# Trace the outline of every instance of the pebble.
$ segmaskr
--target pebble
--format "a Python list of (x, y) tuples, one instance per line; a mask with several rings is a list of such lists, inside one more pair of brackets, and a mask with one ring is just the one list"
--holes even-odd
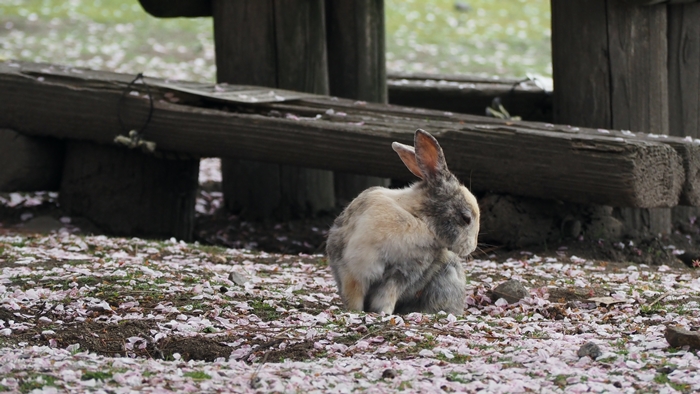
[(600, 349), (596, 344), (592, 342), (588, 342), (580, 347), (578, 351), (577, 350), (577, 355), (581, 358), (587, 356), (594, 360), (599, 357), (602, 353)]
[(395, 369), (389, 368), (390, 369), (385, 369), (382, 374), (382, 378), (385, 379), (392, 379), (396, 377), (397, 376), (397, 372)]
[(700, 349), (700, 333), (697, 331), (691, 331), (671, 326), (666, 326), (665, 338), (671, 347), (678, 348), (682, 347), (687, 346), (691, 349)]
[(493, 294), (496, 296), (494, 301), (500, 298), (504, 298), (510, 304), (515, 303), (528, 296), (530, 292), (519, 281), (514, 279), (511, 279), (499, 285), (493, 290)]

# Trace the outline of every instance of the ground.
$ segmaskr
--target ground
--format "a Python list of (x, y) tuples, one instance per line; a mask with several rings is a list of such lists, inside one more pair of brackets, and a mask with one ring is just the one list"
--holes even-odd
[[(700, 325), (699, 273), (679, 262), (676, 256), (685, 256), (685, 264), (692, 265), (692, 254), (679, 252), (697, 249), (697, 225), (692, 221), (666, 239), (650, 240), (646, 244), (585, 239), (512, 251), (486, 244), (463, 265), (469, 276), (463, 316), (413, 314), (396, 317), (344, 311), (322, 250), (331, 215), (307, 221), (261, 225), (246, 223), (220, 210), (221, 196), (205, 165), (202, 190), (199, 196), (195, 243), (104, 236), (85, 219), (65, 217), (56, 203), (56, 193), (0, 194), (0, 392), (352, 392), (444, 392), (698, 392), (700, 376), (697, 350), (670, 347), (664, 336), (667, 324), (697, 330)], [(174, 79), (213, 81), (215, 73), (211, 21), (205, 18), (161, 20), (146, 16), (136, 2), (13, 0), (0, 4), (0, 58), (57, 63)], [(390, 72), (480, 73), (523, 77), (530, 73), (551, 76), (548, 0), (434, 1), (387, 1), (387, 65)], [(513, 305), (494, 298), (490, 290), (510, 278), (525, 284), (529, 296)], [(601, 353), (594, 359), (576, 354), (582, 345), (593, 342)]]
[[(29, 392), (36, 390), (98, 391), (103, 390), (227, 392), (234, 391), (288, 392), (407, 391), (565, 392), (604, 391), (645, 392), (700, 391), (700, 366), (696, 350), (670, 347), (664, 336), (668, 324), (696, 331), (700, 326), (699, 272), (678, 262), (668, 246), (668, 240), (656, 240), (657, 249), (594, 241), (512, 252), (490, 246), (463, 263), (468, 276), (464, 315), (427, 314), (383, 315), (349, 312), (342, 307), (322, 247), (329, 218), (265, 226), (243, 223), (215, 208), (221, 205), (216, 189), (205, 179), (198, 203), (198, 241), (190, 244), (174, 240), (154, 241), (83, 234), (91, 227), (86, 221), (62, 216), (54, 193), (6, 194), (0, 196), (0, 391)], [(507, 279), (516, 279), (527, 287), (529, 296), (514, 304), (495, 299), (491, 291)], [(604, 253), (634, 249), (656, 256), (650, 264), (631, 263), (627, 259), (611, 260)], [(596, 359), (576, 355), (580, 347), (592, 341), (601, 353)], [(54, 225), (50, 234), (33, 234)], [(205, 163), (202, 178), (212, 169)]]

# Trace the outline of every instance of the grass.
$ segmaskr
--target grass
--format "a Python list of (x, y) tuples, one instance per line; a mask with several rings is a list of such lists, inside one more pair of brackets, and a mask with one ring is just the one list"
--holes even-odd
[(21, 393), (28, 393), (36, 389), (40, 389), (46, 386), (55, 386), (55, 382), (57, 378), (51, 375), (43, 374), (29, 374), (29, 376), (25, 378), (22, 378), (18, 388)]
[(472, 0), (468, 2), (471, 7), (470, 12), (457, 12), (454, 0), (421, 1), (417, 0), (386, 0), (387, 58), (390, 68), (399, 71), (415, 71), (445, 73), (477, 73), (524, 76), (527, 72), (551, 76), (550, 21), (549, 0), (502, 0), (497, 2), (486, 0)]
[(206, 373), (203, 371), (189, 371), (191, 372), (187, 372), (183, 373), (183, 376), (189, 377), (196, 380), (206, 380), (211, 379), (211, 376)]
[(654, 382), (660, 384), (666, 384), (675, 390), (682, 392), (688, 392), (691, 388), (689, 384), (684, 384), (672, 382), (668, 377), (668, 374), (664, 373), (658, 373), (654, 378)]
[[(213, 80), (215, 76), (212, 18), (181, 18), (159, 19), (148, 15), (135, 0), (124, 2), (101, 0), (6, 0), (0, 6), (0, 58), (60, 63), (126, 72), (145, 71), (149, 75), (196, 80)], [(469, 0), (470, 11), (464, 12), (455, 9), (455, 0), (385, 0), (387, 68), (395, 72), (472, 73), (523, 77), (528, 73), (551, 76), (550, 23), (550, 8), (548, 0)]]
[(262, 320), (267, 321), (275, 320), (280, 318), (280, 313), (276, 311), (276, 308), (265, 302), (261, 299), (253, 299), (248, 302), (249, 306), (253, 308), (252, 313)]
[(450, 373), (446, 374), (446, 379), (451, 382), (455, 382), (465, 384), (470, 383), (470, 380), (464, 378), (463, 375), (456, 372), (448, 372)]
[(82, 374), (81, 379), (82, 380), (88, 380), (92, 379), (96, 380), (107, 381), (113, 377), (112, 373), (110, 372), (96, 371), (87, 371)]

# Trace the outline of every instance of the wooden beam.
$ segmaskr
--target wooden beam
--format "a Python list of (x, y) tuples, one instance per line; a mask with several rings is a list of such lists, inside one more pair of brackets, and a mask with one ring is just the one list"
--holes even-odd
[(512, 116), (518, 116), (526, 120), (551, 122), (552, 118), (551, 107), (551, 92), (547, 92), (544, 88), (534, 81), (511, 79), (498, 79), (473, 76), (466, 76), (414, 74), (390, 74), (388, 80), (389, 103), (394, 104), (478, 115), (484, 115), (486, 107), (490, 106), (495, 97), (499, 97), (502, 103)]
[[(652, 139), (628, 138), (622, 133), (527, 122), (510, 122), (497, 119), (370, 103), (359, 105), (353, 101), (319, 96), (287, 103), (252, 105), (223, 104), (177, 94), (152, 86), (151, 91), (156, 97), (154, 115), (147, 129), (149, 137), (163, 150), (218, 157), (235, 157), (403, 179), (413, 178), (389, 148), (392, 141), (411, 143), (415, 128), (425, 128), (441, 141), (451, 170), (476, 191), (491, 191), (576, 202), (604, 204), (614, 206), (656, 207), (677, 205), (685, 179), (681, 158), (671, 146)], [(36, 64), (0, 63), (0, 106), (7, 110), (0, 112), (0, 127), (8, 127), (32, 135), (47, 135), (109, 144), (121, 131), (117, 117), (117, 104), (131, 77), (123, 74), (81, 70), (64, 70)], [(148, 111), (148, 100), (143, 89), (142, 94), (129, 94), (125, 105), (132, 117), (144, 117)], [(167, 92), (171, 101), (163, 99)]]

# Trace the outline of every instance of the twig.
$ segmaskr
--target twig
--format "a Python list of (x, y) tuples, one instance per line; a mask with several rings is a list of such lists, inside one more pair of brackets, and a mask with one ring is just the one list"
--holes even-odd
[[(249, 381), (249, 385), (253, 390), (258, 382), (258, 378), (257, 377), (262, 367), (265, 363), (271, 351), (269, 350), (265, 352), (260, 363), (256, 369), (251, 376)], [(292, 329), (291, 327), (279, 333), (273, 340), (269, 341), (264, 344), (259, 346), (256, 350), (258, 350), (262, 347), (266, 347), (269, 348), (285, 340), (280, 337), (284, 334), (290, 331)], [(252, 355), (254, 351), (252, 350), (242, 359), (244, 360)]]
[(657, 303), (672, 293), (672, 291), (667, 291), (660, 296), (647, 306), (650, 308), (654, 306)]

